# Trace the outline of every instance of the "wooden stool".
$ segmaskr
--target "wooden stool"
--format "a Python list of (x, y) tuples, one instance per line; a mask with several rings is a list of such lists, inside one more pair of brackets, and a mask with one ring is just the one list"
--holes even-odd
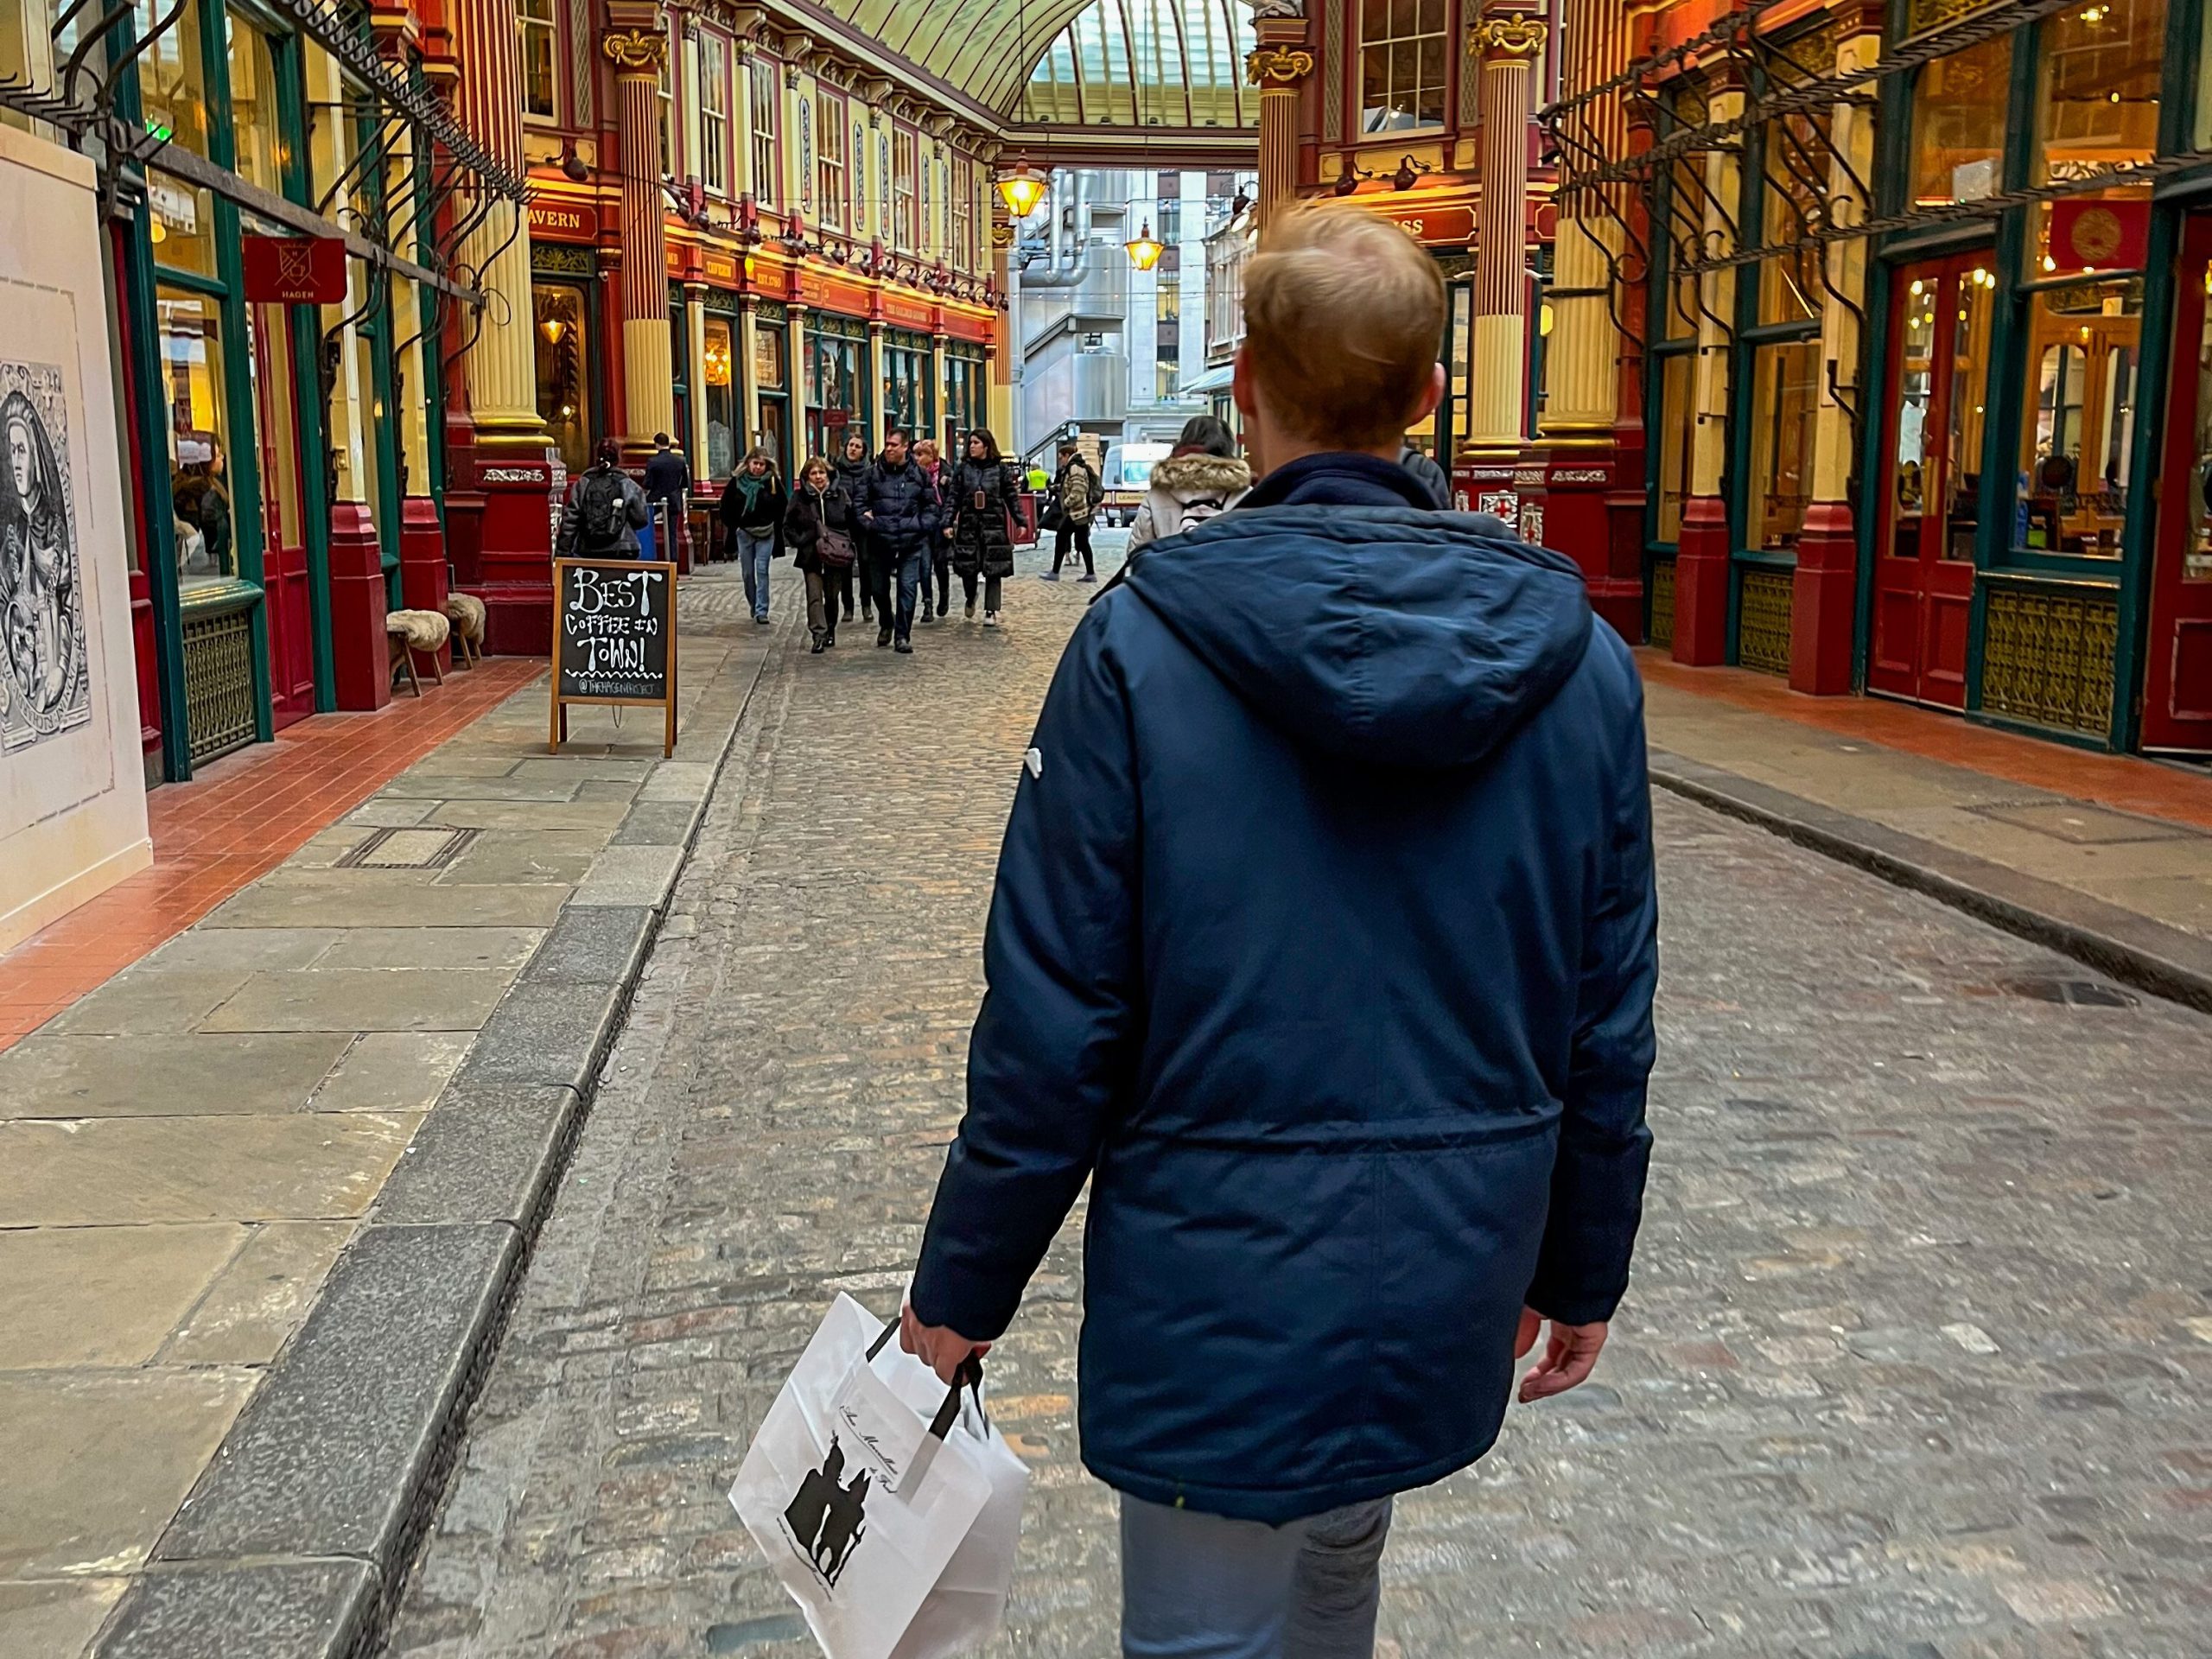
[(445, 601), (445, 613), (450, 625), (455, 659), (461, 666), (472, 668), (481, 659), (486, 616), (485, 602), (475, 595), (456, 592), (449, 594)]
[(417, 699), (423, 694), (413, 659), (416, 652), (429, 653), (435, 683), (442, 684), (442, 676), (437, 665), (435, 652), (448, 643), (451, 626), (442, 613), (418, 610), (403, 610), (387, 613), (387, 632), (393, 690), (397, 691), (402, 671)]

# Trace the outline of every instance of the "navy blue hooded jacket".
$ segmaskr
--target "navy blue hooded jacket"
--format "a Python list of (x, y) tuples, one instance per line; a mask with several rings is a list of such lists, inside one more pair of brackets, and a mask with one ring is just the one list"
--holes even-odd
[(1624, 1289), (1649, 1148), (1643, 1108), (1653, 1049), (1656, 916), (1640, 686), (1626, 647), (1592, 616), (1571, 562), (1499, 535), (1497, 521), (1434, 512), (1404, 471), (1376, 458), (1314, 456), (1272, 474), (1238, 509), (1150, 547), (1077, 628), (1047, 696), (1007, 830), (984, 950), (988, 989), (971, 1039), (968, 1111), (942, 1177), (911, 1295), (918, 1317), (979, 1340), (996, 1338), (1089, 1175), (1079, 1402), (1084, 1461), (1106, 1483), (1145, 1499), (1274, 1523), (1431, 1482), (1478, 1459), (1497, 1438), (1512, 1378), (1514, 1332), (1523, 1303), (1572, 1324), (1609, 1319)]

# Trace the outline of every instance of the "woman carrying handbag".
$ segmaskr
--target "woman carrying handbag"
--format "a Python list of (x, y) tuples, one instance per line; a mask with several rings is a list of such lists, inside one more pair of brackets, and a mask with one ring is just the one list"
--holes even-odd
[(982, 578), (985, 626), (999, 626), (1003, 581), (1014, 574), (1012, 512), (1016, 486), (989, 430), (978, 429), (969, 435), (963, 459), (950, 476), (944, 490), (944, 504), (950, 520), (944, 533), (951, 542), (953, 570), (961, 577), (966, 598), (966, 618), (972, 620), (976, 612), (978, 578)]
[(854, 514), (850, 498), (826, 461), (816, 456), (806, 462), (783, 525), (784, 537), (794, 553), (794, 564), (804, 575), (812, 652), (817, 654), (834, 646), (836, 627), (841, 610), (849, 617), (855, 553)]

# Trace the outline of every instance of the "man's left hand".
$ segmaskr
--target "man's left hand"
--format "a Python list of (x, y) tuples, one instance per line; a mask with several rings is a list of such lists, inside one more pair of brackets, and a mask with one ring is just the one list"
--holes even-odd
[(971, 1341), (946, 1327), (923, 1325), (908, 1303), (901, 1307), (900, 1344), (904, 1351), (922, 1359), (945, 1384), (952, 1385), (962, 1366), (971, 1357), (980, 1357), (989, 1351), (992, 1343)]
[[(1524, 1404), (1561, 1394), (1580, 1384), (1590, 1376), (1610, 1330), (1605, 1321), (1573, 1326), (1552, 1319), (1547, 1351), (1522, 1378), (1518, 1398)], [(1535, 1309), (1524, 1307), (1516, 1335), (1516, 1358), (1523, 1357), (1533, 1350), (1544, 1319)]]

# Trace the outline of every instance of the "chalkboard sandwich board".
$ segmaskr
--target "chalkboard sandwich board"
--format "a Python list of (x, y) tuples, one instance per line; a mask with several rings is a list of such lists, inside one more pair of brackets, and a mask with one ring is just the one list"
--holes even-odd
[(567, 705), (662, 706), (664, 710), (664, 756), (672, 753), (677, 734), (677, 647), (674, 613), (677, 568), (673, 563), (619, 559), (555, 559), (555, 610), (550, 746), (556, 752), (567, 737)]

